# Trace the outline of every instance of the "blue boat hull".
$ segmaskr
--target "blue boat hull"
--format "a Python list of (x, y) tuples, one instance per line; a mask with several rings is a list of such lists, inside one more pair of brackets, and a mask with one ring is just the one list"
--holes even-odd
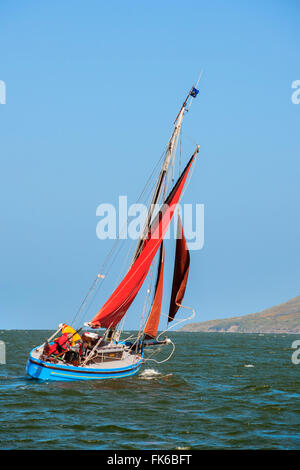
[(124, 367), (117, 367), (97, 368), (82, 367), (65, 364), (56, 364), (43, 361), (32, 356), (32, 352), (37, 348), (34, 348), (30, 353), (26, 366), (26, 373), (33, 378), (45, 381), (63, 381), (86, 380), (91, 380), (108, 379), (129, 377), (135, 375), (139, 370), (143, 362), (143, 358), (131, 365)]

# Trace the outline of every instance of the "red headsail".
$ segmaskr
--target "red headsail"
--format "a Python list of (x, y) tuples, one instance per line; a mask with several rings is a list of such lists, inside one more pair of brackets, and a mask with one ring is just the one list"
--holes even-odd
[(150, 268), (152, 262), (166, 232), (172, 218), (184, 186), (187, 176), (198, 150), (192, 156), (183, 172), (167, 198), (160, 211), (155, 218), (148, 233), (148, 238), (144, 241), (143, 246), (139, 255), (119, 285), (103, 306), (92, 320), (91, 325), (96, 328), (101, 326), (107, 328), (116, 326), (124, 316), (136, 296), (144, 281)]
[(190, 263), (190, 257), (186, 242), (180, 217), (178, 216), (177, 234), (176, 249), (174, 269), (173, 280), (172, 292), (171, 297), (168, 320), (169, 322), (173, 320), (180, 306), (185, 293)]
[(162, 242), (160, 250), (159, 263), (155, 291), (154, 299), (152, 305), (152, 307), (148, 319), (144, 329), (144, 332), (148, 337), (155, 338), (157, 334), (160, 318), (163, 293), (163, 283), (164, 261), (164, 243)]

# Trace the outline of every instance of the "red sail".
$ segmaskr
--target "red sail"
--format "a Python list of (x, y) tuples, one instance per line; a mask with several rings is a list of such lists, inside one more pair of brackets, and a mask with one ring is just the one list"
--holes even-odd
[(161, 210), (157, 215), (154, 220), (149, 231), (148, 237), (144, 243), (141, 252), (117, 288), (92, 320), (91, 325), (96, 328), (101, 326), (107, 328), (116, 326), (121, 320), (134, 300), (146, 277), (152, 262), (171, 221), (185, 183), (188, 174), (198, 150), (198, 148), (189, 161), (186, 167), (163, 205)]
[(154, 299), (153, 301), (151, 310), (146, 324), (144, 330), (144, 334), (149, 337), (154, 338), (156, 337), (160, 320), (161, 310), (163, 291), (163, 283), (164, 261), (164, 243), (162, 242), (160, 250), (160, 254), (159, 261), (157, 278), (156, 283)]
[(173, 320), (180, 306), (185, 293), (190, 263), (190, 257), (186, 242), (183, 231), (181, 220), (178, 215), (177, 237), (174, 269), (173, 278), (173, 282), (171, 298), (169, 310), (169, 314), (168, 319), (169, 322)]

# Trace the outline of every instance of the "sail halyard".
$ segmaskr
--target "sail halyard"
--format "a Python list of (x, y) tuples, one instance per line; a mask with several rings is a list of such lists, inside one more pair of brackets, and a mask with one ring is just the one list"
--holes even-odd
[(90, 325), (96, 328), (101, 326), (107, 328), (115, 327), (120, 322), (138, 293), (146, 277), (156, 253), (168, 228), (179, 200), (189, 172), (195, 157), (199, 150), (198, 146), (162, 207), (161, 211), (156, 215), (145, 239), (144, 238), (142, 249), (139, 255), (119, 285), (103, 306), (92, 320)]

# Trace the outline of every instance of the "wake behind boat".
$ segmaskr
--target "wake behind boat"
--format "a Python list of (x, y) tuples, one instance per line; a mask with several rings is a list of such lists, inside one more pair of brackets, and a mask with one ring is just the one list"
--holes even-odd
[[(55, 334), (30, 352), (26, 368), (27, 372), (31, 377), (42, 380), (94, 380), (126, 377), (136, 374), (145, 361), (144, 349), (173, 344), (167, 337), (161, 340), (162, 333), (158, 335), (158, 329), (161, 313), (165, 256), (164, 238), (186, 185), (187, 179), (199, 151), (198, 145), (167, 197), (167, 189), (173, 169), (178, 139), (182, 129), (183, 117), (188, 105), (198, 95), (198, 90), (193, 86), (183, 104), (174, 123), (174, 129), (166, 150), (160, 172), (156, 181), (142, 234), (135, 249), (129, 269), (120, 283), (92, 320), (76, 330), (71, 326), (61, 323)], [(165, 332), (170, 329), (169, 325), (174, 319), (179, 308), (183, 307), (182, 302), (186, 287), (189, 269), (190, 257), (183, 231), (181, 220), (178, 214), (176, 247), (172, 291), (168, 316), (168, 326)], [(136, 337), (120, 339), (127, 311), (136, 297), (154, 263), (157, 263), (157, 274), (151, 308)], [(106, 275), (98, 274), (80, 308), (80, 312), (85, 308), (99, 282), (104, 280)], [(158, 203), (161, 209), (154, 213)], [(147, 290), (148, 297), (151, 289)]]

